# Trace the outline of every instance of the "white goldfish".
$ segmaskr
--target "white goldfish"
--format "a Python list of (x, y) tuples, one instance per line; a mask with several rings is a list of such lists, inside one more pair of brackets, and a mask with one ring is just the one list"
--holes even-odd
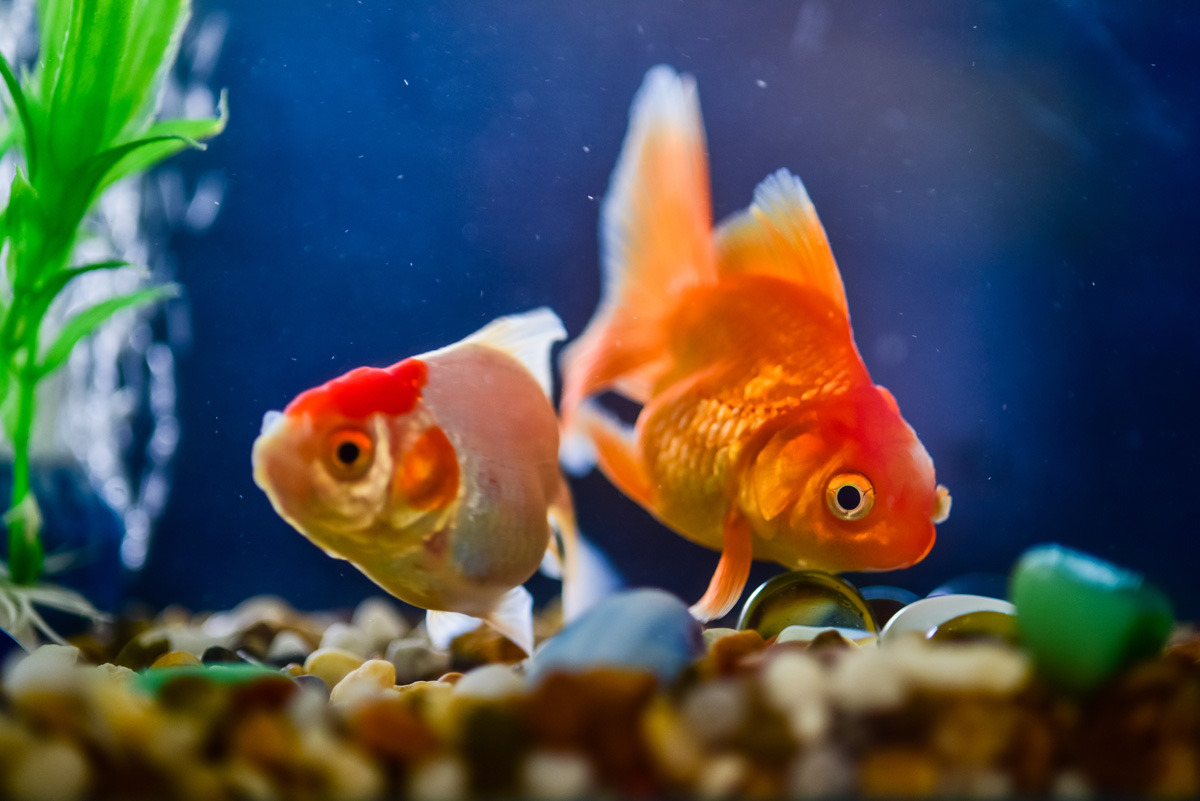
[(559, 427), (550, 399), (549, 348), (566, 335), (560, 320), (547, 308), (499, 319), (459, 343), (382, 368), (360, 367), (297, 396), (282, 412), (267, 412), (252, 454), (255, 479), (283, 519), (332, 557), (347, 560), (396, 598), (428, 610), (427, 629), (439, 648), (483, 620), (528, 652), (533, 651), (532, 599), (523, 585), (547, 556), (552, 564), (559, 550), (551, 527), (559, 532), (565, 562), (564, 611), (571, 618), (588, 605), (600, 574), (580, 565), (581, 551), (569, 491), (558, 467)]

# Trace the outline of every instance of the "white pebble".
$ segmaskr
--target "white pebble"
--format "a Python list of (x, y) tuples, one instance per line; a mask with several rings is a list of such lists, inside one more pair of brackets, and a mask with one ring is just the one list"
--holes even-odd
[(310, 646), (306, 640), (296, 632), (289, 630), (283, 630), (276, 634), (269, 645), (266, 656), (267, 660), (273, 662), (287, 658), (300, 658), (296, 661), (302, 661), (310, 651)]
[(76, 664), (80, 655), (79, 649), (73, 646), (47, 644), (39, 647), (27, 655), (13, 662), (8, 663), (5, 678), (5, 686), (10, 694), (17, 697), (34, 690), (42, 691), (71, 686), (76, 675)]
[(731, 628), (713, 627), (704, 630), (703, 635), (706, 648), (710, 649), (717, 641), (733, 634), (737, 634), (739, 630)]
[(715, 681), (699, 685), (688, 694), (683, 703), (681, 713), (684, 724), (701, 739), (714, 744), (732, 736), (744, 722), (748, 704), (742, 685), (736, 681)]
[(532, 798), (547, 801), (562, 801), (587, 797), (593, 786), (593, 773), (589, 760), (583, 754), (566, 752), (534, 751), (525, 760), (522, 767), (522, 780), (525, 794)]
[(415, 681), (436, 678), (449, 670), (450, 664), (450, 656), (447, 652), (435, 650), (426, 640), (414, 638), (393, 641), (387, 648), (387, 659), (393, 663), (396, 669), (398, 683), (406, 685)]
[(88, 790), (90, 775), (88, 763), (80, 752), (73, 746), (64, 742), (49, 742), (30, 749), (17, 763), (8, 777), (7, 785), (8, 793), (2, 794), (13, 801), (71, 801), (82, 798)]
[(220, 638), (233, 636), (258, 622), (265, 622), (278, 626), (283, 625), (296, 614), (291, 606), (280, 597), (264, 595), (250, 598), (239, 604), (232, 610), (211, 615), (202, 625), (206, 634)]
[(851, 766), (840, 752), (830, 746), (805, 750), (793, 763), (789, 779), (788, 796), (797, 798), (832, 797), (849, 797), (854, 787), (855, 775)]
[(825, 671), (817, 659), (806, 652), (793, 649), (780, 649), (775, 651), (763, 670), (761, 679), (766, 700), (778, 711), (787, 712), (795, 707), (823, 697), (827, 686)]
[(709, 799), (733, 797), (744, 782), (749, 767), (743, 757), (732, 754), (721, 754), (707, 761), (701, 769), (696, 781), (696, 791), (700, 797)]
[(845, 709), (852, 712), (864, 712), (890, 709), (900, 706), (906, 699), (910, 689), (906, 673), (896, 669), (892, 650), (863, 649), (837, 662), (831, 675), (829, 685), (831, 697)]
[(381, 652), (386, 649), (391, 641), (404, 637), (411, 627), (392, 602), (380, 597), (369, 597), (361, 602), (353, 613), (351, 623), (365, 633), (373, 648)]
[(526, 684), (521, 678), (515, 675), (510, 667), (500, 664), (489, 664), (474, 669), (462, 676), (454, 686), (453, 695), (483, 700), (500, 699), (526, 693)]
[(447, 756), (419, 764), (410, 775), (408, 790), (410, 796), (418, 801), (455, 801), (466, 797), (468, 792), (467, 771), (459, 758)]
[(836, 627), (827, 627), (794, 625), (784, 628), (776, 638), (776, 643), (796, 642), (803, 643), (809, 643), (822, 633), (829, 631), (834, 631), (850, 642), (860, 646), (874, 644), (878, 636), (872, 632), (859, 629)]
[(370, 656), (372, 652), (372, 645), (366, 633), (356, 626), (340, 622), (334, 622), (325, 630), (320, 643), (320, 648), (337, 648), (354, 654), (362, 658)]

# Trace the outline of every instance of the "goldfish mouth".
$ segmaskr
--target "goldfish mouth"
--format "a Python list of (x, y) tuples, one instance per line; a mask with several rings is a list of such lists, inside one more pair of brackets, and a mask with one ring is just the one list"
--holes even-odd
[(936, 488), (936, 494), (934, 508), (931, 517), (932, 522), (936, 525), (941, 523), (948, 519), (951, 509), (952, 503), (952, 499), (947, 488), (943, 485), (938, 484)]
[(284, 416), (282, 412), (275, 410), (270, 410), (264, 414), (260, 430), (260, 436), (265, 436), (270, 434), (274, 429), (278, 427)]

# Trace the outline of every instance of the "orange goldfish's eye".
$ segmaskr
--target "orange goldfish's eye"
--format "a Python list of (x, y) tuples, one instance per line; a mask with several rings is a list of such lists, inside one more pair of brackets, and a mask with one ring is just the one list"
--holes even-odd
[(341, 429), (330, 435), (327, 461), (331, 472), (335, 478), (351, 480), (359, 478), (365, 474), (373, 461), (374, 451), (374, 442), (365, 432), (355, 429)]
[(845, 473), (833, 476), (826, 488), (826, 501), (831, 512), (841, 520), (852, 521), (860, 520), (871, 511), (875, 498), (875, 490), (869, 479), (860, 473)]

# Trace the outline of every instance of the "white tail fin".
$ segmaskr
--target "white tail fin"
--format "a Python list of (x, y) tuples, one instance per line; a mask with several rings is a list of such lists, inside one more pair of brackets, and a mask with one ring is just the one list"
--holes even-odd
[(501, 351), (515, 358), (536, 378), (548, 397), (552, 396), (552, 383), (550, 353), (553, 344), (566, 339), (566, 331), (557, 315), (546, 306), (525, 313), (497, 318), (483, 328), (467, 337), (458, 344), (481, 344)]

